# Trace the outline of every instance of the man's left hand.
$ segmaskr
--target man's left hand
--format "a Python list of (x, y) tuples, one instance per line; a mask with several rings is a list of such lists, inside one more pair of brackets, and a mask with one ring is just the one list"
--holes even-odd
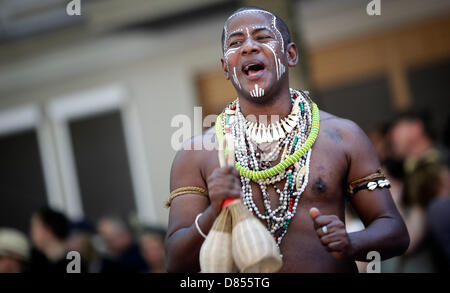
[(319, 210), (316, 208), (311, 208), (309, 212), (314, 224), (314, 228), (322, 244), (331, 254), (331, 255), (337, 259), (343, 259), (349, 257), (351, 249), (351, 243), (345, 228), (345, 224), (335, 215), (321, 215)]

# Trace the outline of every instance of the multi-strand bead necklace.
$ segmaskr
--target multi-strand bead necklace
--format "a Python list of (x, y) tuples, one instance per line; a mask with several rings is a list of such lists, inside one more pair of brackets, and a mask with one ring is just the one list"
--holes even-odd
[[(308, 182), (311, 148), (317, 136), (319, 127), (319, 113), (316, 105), (309, 100), (302, 92), (290, 89), (293, 106), (288, 120), (297, 122), (291, 129), (286, 129), (285, 136), (273, 141), (273, 146), (269, 154), (259, 154), (255, 150), (259, 143), (255, 141), (254, 131), (256, 127), (270, 132), (270, 127), (262, 127), (246, 120), (240, 109), (238, 99), (228, 105), (222, 114), (222, 125), (230, 127), (235, 146), (236, 168), (241, 173), (241, 179), (244, 205), (256, 216), (267, 223), (267, 228), (272, 234), (278, 246), (286, 233), (290, 223), (296, 212), (298, 203), (301, 195), (304, 191)], [(256, 205), (253, 196), (251, 181), (255, 181), (259, 186), (262, 194), (264, 211), (260, 210)], [(269, 185), (273, 188), (279, 196), (279, 203), (277, 209), (272, 209), (268, 192)], [(283, 180), (286, 180), (282, 191), (275, 184)], [(281, 155), (280, 163), (272, 167), (270, 162), (275, 160)], [(264, 134), (270, 136), (271, 132)], [(258, 142), (268, 141), (264, 139)], [(260, 136), (265, 135), (261, 132)]]

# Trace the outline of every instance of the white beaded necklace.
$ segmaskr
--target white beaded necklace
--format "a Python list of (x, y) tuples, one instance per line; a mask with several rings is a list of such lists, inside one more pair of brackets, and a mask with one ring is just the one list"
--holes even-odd
[[(241, 178), (244, 205), (255, 215), (262, 220), (266, 221), (268, 230), (272, 233), (279, 246), (296, 211), (298, 203), (301, 195), (304, 191), (308, 182), (311, 148), (296, 164), (275, 176), (265, 179), (261, 179), (257, 182), (262, 194), (264, 211), (260, 212), (253, 199), (251, 180), (243, 176)], [(252, 135), (255, 127), (247, 121), (240, 110), (238, 101), (235, 102), (235, 111), (228, 108), (224, 111), (224, 116), (228, 115), (229, 123), (231, 127), (231, 132), (235, 145), (235, 149), (236, 159), (239, 163), (243, 167), (258, 171), (269, 167), (267, 161), (257, 159), (255, 148), (256, 144)], [(267, 155), (269, 160), (275, 157), (279, 157), (281, 151), (281, 160), (283, 160), (293, 152), (299, 149), (307, 139), (310, 130), (312, 119), (312, 113), (310, 105), (303, 93), (291, 89), (291, 96), (296, 96), (299, 98), (293, 100), (293, 110), (289, 116), (295, 115), (296, 118), (289, 118), (296, 121), (296, 123), (284, 138), (279, 137), (277, 147), (273, 149), (271, 153)], [(279, 203), (277, 208), (272, 210), (268, 193), (268, 186), (272, 186), (279, 196)], [(274, 184), (286, 179), (283, 190), (281, 190)], [(302, 102), (301, 112), (299, 106)]]

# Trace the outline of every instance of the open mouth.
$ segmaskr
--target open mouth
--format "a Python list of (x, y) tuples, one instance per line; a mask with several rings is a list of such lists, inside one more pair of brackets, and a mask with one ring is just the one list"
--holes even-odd
[(244, 73), (244, 74), (248, 76), (248, 77), (257, 76), (263, 72), (265, 68), (264, 64), (260, 62), (251, 62), (249, 63), (245, 65), (245, 63), (242, 70)]

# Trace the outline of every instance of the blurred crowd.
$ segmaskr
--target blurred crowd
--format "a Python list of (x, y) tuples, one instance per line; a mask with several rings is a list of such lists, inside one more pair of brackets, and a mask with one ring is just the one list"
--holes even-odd
[[(378, 125), (367, 133), (374, 146), (381, 162), (383, 170), (391, 183), (391, 192), (393, 199), (405, 222), (410, 236), (410, 246), (404, 255), (384, 261), (381, 266), (381, 272), (399, 272), (403, 273), (412, 272), (422, 273), (427, 272), (450, 272), (450, 144), (450, 115), (442, 133), (434, 133), (431, 126), (432, 118), (429, 113), (422, 111), (409, 111), (401, 114), (383, 125)], [(354, 222), (357, 217), (353, 217)]]
[(28, 237), (20, 231), (9, 228), (0, 228), (0, 273), (40, 272), (61, 273), (66, 273), (67, 269), (74, 258), (67, 256), (69, 251), (77, 251), (80, 256), (79, 268), (81, 273), (108, 273), (113, 272), (136, 273), (164, 273), (164, 244), (165, 230), (158, 227), (145, 227), (133, 228), (124, 220), (114, 217), (106, 217), (101, 219), (94, 225), (88, 221), (71, 222), (64, 214), (47, 207), (43, 207), (32, 215), (30, 222), (30, 232)]

